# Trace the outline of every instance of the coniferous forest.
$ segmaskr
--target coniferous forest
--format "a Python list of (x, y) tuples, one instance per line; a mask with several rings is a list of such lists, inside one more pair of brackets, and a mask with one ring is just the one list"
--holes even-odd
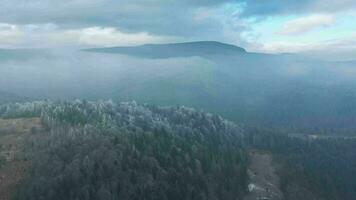
[(292, 135), (289, 131), (237, 125), (218, 116), (182, 106), (170, 107), (161, 107), (133, 102), (121, 103), (111, 101), (100, 101), (94, 102), (82, 100), (56, 102), (44, 101), (0, 105), (0, 115), (2, 119), (14, 119), (39, 117), (45, 128), (44, 134), (24, 140), (18, 158), (31, 163), (26, 170), (26, 175), (16, 187), (16, 192), (12, 195), (15, 200), (30, 199), (67, 199), (101, 199), (105, 200), (120, 199), (232, 199), (243, 199), (248, 193), (249, 178), (248, 171), (250, 157), (248, 153), (249, 149), (254, 149), (272, 154), (280, 182), (279, 186), (286, 200), (311, 199), (339, 200), (350, 199), (355, 195), (356, 184), (352, 175), (356, 173), (356, 140), (352, 137), (326, 137), (314, 138), (309, 135)]
[(27, 178), (22, 182), (15, 199), (52, 200), (100, 199), (104, 200), (119, 199), (221, 199), (231, 199), (242, 198), (247, 189), (246, 154), (243, 145), (243, 133), (240, 127), (218, 116), (183, 107), (160, 107), (145, 105), (138, 105), (134, 102), (116, 104), (111, 101), (91, 102), (78, 100), (71, 102), (38, 102), (10, 105), (1, 107), (0, 111), (2, 118), (40, 117), (48, 132), (43, 138), (25, 141), (24, 159), (31, 160), (31, 167)]
[(311, 199), (335, 200), (352, 199), (356, 194), (356, 183), (353, 174), (356, 174), (356, 138), (347, 136), (343, 137), (333, 137), (335, 136), (315, 138), (311, 135), (291, 135), (290, 132), (262, 128), (250, 127), (246, 129), (246, 141), (251, 147), (270, 152), (274, 155), (275, 162), (278, 163), (277, 172), (281, 180), (280, 187), (284, 194), (286, 199), (290, 200)]

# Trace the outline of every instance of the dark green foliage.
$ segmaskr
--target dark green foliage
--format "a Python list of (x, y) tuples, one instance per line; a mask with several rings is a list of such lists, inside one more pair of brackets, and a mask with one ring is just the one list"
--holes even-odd
[(304, 200), (315, 199), (338, 200), (354, 199), (356, 195), (356, 182), (353, 175), (356, 174), (356, 140), (351, 137), (328, 137), (320, 136), (316, 137), (303, 135), (289, 135), (283, 132), (253, 129), (249, 131), (248, 142), (257, 148), (271, 151), (275, 155), (277, 161), (282, 164), (279, 173), (281, 180), (281, 188), (285, 194), (286, 199), (296, 200), (299, 199), (306, 199)]
[(6, 159), (1, 153), (3, 150), (3, 146), (0, 144), (0, 170), (6, 162)]
[(6, 161), (5, 157), (2, 155), (0, 155), (0, 169), (5, 165)]
[[(117, 104), (110, 102), (96, 102), (76, 101), (62, 103), (42, 102), (37, 104), (35, 113), (40, 113), (44, 123), (51, 129), (50, 134), (41, 141), (28, 141), (27, 158), (32, 160), (33, 165), (29, 178), (22, 185), (17, 198), (29, 200), (52, 199), (50, 200), (93, 199), (109, 200), (118, 199), (150, 199), (169, 200), (194, 199), (198, 200), (211, 199), (233, 200), (242, 198), (245, 194), (247, 182), (246, 163), (246, 155), (243, 148), (241, 129), (235, 125), (216, 116), (184, 107), (166, 108), (128, 103)], [(30, 109), (14, 109), (5, 112), (9, 115)]]

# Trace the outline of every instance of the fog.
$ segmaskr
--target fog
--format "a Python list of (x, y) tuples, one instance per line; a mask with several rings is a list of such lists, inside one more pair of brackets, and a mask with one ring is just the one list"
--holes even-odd
[(35, 98), (109, 98), (116, 95), (123, 90), (127, 90), (148, 81), (165, 77), (175, 77), (182, 73), (189, 68), (206, 65), (209, 61), (200, 58), (152, 60), (148, 59), (139, 59), (121, 55), (99, 54), (82, 52), (78, 50), (49, 50), (41, 55), (37, 55), (26, 59), (4, 59), (0, 60), (0, 71), (1, 75), (0, 84), (0, 90)]
[(302, 56), (290, 55), (274, 55), (247, 53), (242, 53), (231, 55), (209, 55), (159, 58), (139, 57), (117, 54), (88, 52), (72, 49), (55, 49), (57, 50), (17, 51), (9, 51), (0, 58), (0, 91), (31, 99), (87, 99), (91, 100), (104, 99), (110, 99), (122, 101), (137, 101), (141, 103), (149, 103), (161, 105), (186, 105), (209, 111), (240, 122), (273, 125), (294, 124), (300, 126), (320, 126), (343, 127), (354, 126), (356, 109), (356, 67), (355, 62), (329, 62)]

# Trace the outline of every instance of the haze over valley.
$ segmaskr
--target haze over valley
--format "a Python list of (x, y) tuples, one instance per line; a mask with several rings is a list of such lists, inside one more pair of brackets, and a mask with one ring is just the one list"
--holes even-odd
[(239, 47), (222, 43), (208, 41), (191, 43), (151, 45), (132, 47), (74, 50), (5, 50), (0, 61), (2, 76), (0, 90), (5, 94), (34, 100), (41, 99), (87, 99), (91, 100), (110, 99), (121, 101), (130, 101), (134, 100), (140, 103), (150, 103), (158, 105), (186, 105), (216, 113), (235, 121), (255, 124), (300, 126), (310, 128), (354, 128), (356, 99), (355, 75), (356, 77), (355, 61), (333, 62), (307, 58), (300, 55), (288, 54), (266, 54), (247, 52)]
[(0, 200), (349, 200), (356, 199), (356, 48), (356, 0), (272, 0), (266, 1), (248, 0), (61, 0), (3, 0), (0, 10)]

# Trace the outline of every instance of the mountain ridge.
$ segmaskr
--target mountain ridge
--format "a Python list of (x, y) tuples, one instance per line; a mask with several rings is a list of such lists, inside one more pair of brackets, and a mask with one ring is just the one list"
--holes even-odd
[(233, 45), (215, 41), (197, 41), (195, 42), (172, 43), (162, 44), (147, 44), (136, 46), (122, 46), (116, 47), (98, 48), (84, 49), (82, 50), (88, 52), (103, 53), (120, 54), (136, 56), (141, 57), (158, 58), (181, 57), (205, 56), (218, 55), (223, 55), (244, 54), (248, 52), (240, 47)]

